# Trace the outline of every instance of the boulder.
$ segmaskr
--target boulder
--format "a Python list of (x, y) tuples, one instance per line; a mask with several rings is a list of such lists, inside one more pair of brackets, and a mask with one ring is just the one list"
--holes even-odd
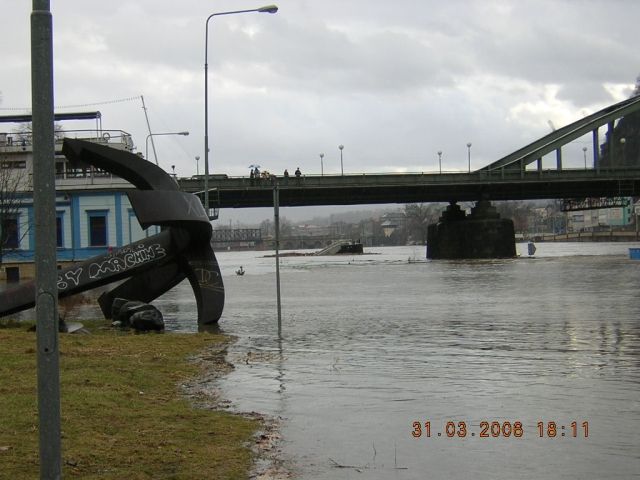
[(157, 308), (149, 304), (139, 301), (130, 301), (126, 299), (116, 298), (113, 302), (111, 311), (112, 313), (113, 324), (122, 328), (133, 328), (140, 331), (157, 330), (164, 330), (164, 325), (163, 316)]
[(156, 308), (150, 305), (146, 306), (152, 308), (138, 309), (130, 316), (129, 320), (131, 327), (138, 331), (159, 331), (164, 330), (164, 323), (162, 313)]

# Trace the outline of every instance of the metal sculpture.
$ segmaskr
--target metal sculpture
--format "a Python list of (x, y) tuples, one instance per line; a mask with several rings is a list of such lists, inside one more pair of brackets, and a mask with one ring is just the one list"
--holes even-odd
[[(211, 243), (212, 228), (202, 203), (195, 195), (179, 191), (176, 181), (160, 168), (132, 153), (77, 139), (64, 139), (63, 152), (67, 158), (87, 163), (123, 178), (139, 189), (126, 192), (137, 218), (143, 229), (155, 224), (164, 228), (160, 233), (60, 270), (58, 277), (58, 293), (61, 298), (123, 279), (128, 279), (110, 291), (102, 294), (98, 302), (105, 317), (110, 318), (113, 299), (119, 297), (146, 302), (150, 302), (187, 278), (193, 289), (197, 305), (198, 323), (202, 325), (216, 323), (221, 316), (224, 304), (224, 289), (220, 270)], [(0, 317), (35, 306), (35, 283), (29, 282), (0, 292)]]

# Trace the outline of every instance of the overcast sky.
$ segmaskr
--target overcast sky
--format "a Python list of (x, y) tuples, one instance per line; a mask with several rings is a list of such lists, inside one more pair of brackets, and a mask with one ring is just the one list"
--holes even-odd
[[(549, 132), (549, 121), (559, 127), (628, 97), (640, 72), (637, 23), (640, 18), (639, 0), (523, 0), (501, 1), (447, 0), (278, 0), (278, 14), (252, 13), (214, 17), (209, 25), (209, 123), (211, 172), (246, 176), (252, 163), (279, 174), (286, 168), (309, 174), (320, 174), (320, 153), (324, 153), (324, 173), (340, 173), (339, 144), (343, 144), (344, 172), (437, 171), (439, 149), (444, 170), (467, 169), (467, 142), (471, 142), (471, 169), (482, 167)], [(204, 168), (204, 64), (205, 20), (210, 13), (261, 7), (267, 3), (233, 0), (161, 0), (111, 1), (53, 0), (55, 101), (57, 112), (101, 110), (104, 127), (131, 132), (138, 150), (144, 153), (148, 131), (139, 96), (144, 96), (153, 133), (189, 130), (190, 136), (154, 136), (160, 165), (169, 171), (172, 164), (181, 176), (195, 175), (197, 155), (201, 174)], [(21, 113), (31, 105), (29, 37), (31, 1), (0, 0), (0, 37), (3, 48), (0, 70), (1, 114)], [(567, 166), (583, 164), (582, 142), (565, 151), (563, 161)], [(92, 127), (79, 121), (65, 124), (67, 129)], [(0, 123), (0, 131), (13, 128)]]

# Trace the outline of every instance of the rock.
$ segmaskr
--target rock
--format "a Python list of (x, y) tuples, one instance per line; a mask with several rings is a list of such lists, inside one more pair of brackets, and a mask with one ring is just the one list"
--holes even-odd
[(140, 301), (131, 301), (121, 298), (115, 298), (112, 307), (112, 325), (124, 328), (133, 328), (140, 331), (159, 330), (164, 330), (164, 323), (162, 313), (155, 307)]
[(121, 317), (127, 312), (123, 308), (126, 304), (129, 309), (133, 304), (142, 305), (145, 303), (138, 301), (133, 301), (123, 298), (115, 298), (112, 304), (111, 309), (111, 318), (114, 322), (118, 321), (125, 326), (128, 322), (128, 314), (126, 319)]
[(146, 307), (150, 307), (150, 305), (140, 301), (127, 301), (121, 305), (119, 309), (116, 309), (116, 315), (113, 319), (113, 321), (120, 321), (123, 327), (127, 327), (130, 326), (130, 319), (131, 315), (140, 309), (144, 309)]
[(140, 331), (157, 331), (164, 330), (164, 323), (162, 314), (158, 309), (150, 305), (144, 305), (149, 308), (139, 308), (130, 316), (129, 321), (133, 329)]

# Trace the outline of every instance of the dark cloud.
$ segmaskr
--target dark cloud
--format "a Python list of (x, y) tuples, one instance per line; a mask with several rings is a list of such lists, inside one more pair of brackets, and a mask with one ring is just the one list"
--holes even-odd
[[(442, 149), (445, 168), (466, 168), (466, 142), (472, 141), (472, 165), (478, 168), (548, 132), (547, 120), (566, 122), (625, 97), (640, 71), (637, 54), (637, 23), (640, 7), (639, 1), (571, 0), (451, 0), (446, 2), (407, 0), (390, 1), (372, 0), (278, 0), (279, 14), (249, 14), (215, 17), (210, 24), (209, 54), (210, 110), (213, 170), (244, 175), (248, 164), (261, 162), (276, 172), (299, 166), (306, 172), (319, 172), (319, 152), (325, 153), (326, 169), (337, 171), (339, 160), (338, 144), (344, 144), (345, 167), (348, 171), (427, 170), (437, 168), (437, 151)], [(203, 156), (204, 24), (209, 13), (239, 9), (236, 0), (170, 2), (161, 0), (94, 2), (68, 0), (53, 4), (55, 49), (56, 103), (62, 106), (144, 95), (153, 131), (190, 130), (190, 137), (162, 138), (158, 154), (167, 167), (173, 163), (180, 174), (196, 173), (195, 155)], [(29, 106), (29, 3), (19, 2), (3, 12), (0, 36), (6, 46), (0, 69), (1, 107)], [(139, 100), (99, 106), (105, 125), (131, 132), (142, 151), (148, 132)]]

